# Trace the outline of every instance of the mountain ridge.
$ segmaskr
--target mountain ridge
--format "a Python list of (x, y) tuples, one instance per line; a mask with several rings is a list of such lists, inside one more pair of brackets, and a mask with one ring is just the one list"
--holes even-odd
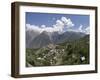
[(40, 48), (46, 46), (47, 46), (47, 45), (52, 43), (53, 44), (57, 44), (62, 43), (68, 41), (72, 41), (77, 40), (85, 36), (86, 34), (79, 32), (67, 31), (61, 34), (57, 33), (59, 32), (54, 32), (50, 33), (52, 32), (43, 31), (43, 32), (39, 34), (40, 33), (35, 32), (37, 33), (33, 32), (35, 33), (32, 33), (31, 37), (27, 38), (28, 36), (26, 32), (26, 39), (27, 37), (26, 42), (26, 47), (29, 48)]

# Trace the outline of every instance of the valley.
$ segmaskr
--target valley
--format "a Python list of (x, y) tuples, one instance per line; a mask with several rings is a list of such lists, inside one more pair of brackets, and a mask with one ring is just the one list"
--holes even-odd
[(89, 64), (89, 35), (85, 35), (85, 36), (76, 40), (70, 41), (66, 41), (62, 43), (56, 44), (50, 43), (47, 45), (40, 48), (26, 48), (26, 65), (27, 67), (38, 66), (52, 66), (67, 65), (78, 65), (85, 64)]

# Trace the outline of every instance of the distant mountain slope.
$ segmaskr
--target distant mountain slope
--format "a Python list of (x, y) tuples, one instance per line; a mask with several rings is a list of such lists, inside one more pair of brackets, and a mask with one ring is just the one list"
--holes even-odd
[(32, 40), (41, 33), (38, 32), (33, 30), (27, 30), (26, 33), (26, 47), (27, 47), (31, 46), (29, 45)]
[(50, 34), (49, 36), (48, 32), (45, 31), (43, 32), (39, 35), (36, 37), (34, 37), (36, 38), (32, 40), (29, 45), (31, 45), (28, 47), (33, 48), (40, 48), (49, 44), (53, 42), (50, 40)]
[(62, 43), (68, 41), (72, 41), (77, 40), (85, 36), (85, 34), (83, 33), (77, 32), (67, 31), (61, 34), (60, 34), (57, 32), (52, 32), (54, 33), (44, 31), (40, 34), (32, 31), (30, 34), (27, 32), (26, 33), (26, 47), (29, 48), (40, 48), (46, 46), (47, 46), (47, 45), (52, 43), (53, 44), (57, 44)]
[(64, 33), (57, 36), (54, 36), (54, 37), (53, 41), (54, 39), (54, 43), (62, 43), (68, 41), (72, 41), (77, 40), (85, 36), (85, 34), (80, 32), (76, 32), (68, 31), (66, 32), (64, 32)]

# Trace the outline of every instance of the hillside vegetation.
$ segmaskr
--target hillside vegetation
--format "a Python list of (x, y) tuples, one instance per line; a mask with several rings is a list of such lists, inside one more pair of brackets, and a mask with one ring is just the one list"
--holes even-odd
[(26, 65), (27, 67), (38, 66), (51, 66), (66, 65), (78, 65), (85, 64), (89, 64), (89, 35), (86, 35), (85, 37), (78, 39), (80, 40), (68, 41), (63, 43), (57, 44), (50, 44), (44, 47), (36, 49), (28, 48), (26, 48)]

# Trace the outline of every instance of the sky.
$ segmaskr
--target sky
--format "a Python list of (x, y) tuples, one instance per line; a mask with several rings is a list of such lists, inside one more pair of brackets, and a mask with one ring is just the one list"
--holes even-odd
[(36, 30), (40, 32), (45, 31), (52, 32), (56, 31), (61, 32), (70, 31), (70, 30), (72, 31), (83, 32), (87, 34), (89, 34), (90, 28), (90, 16), (88, 15), (83, 15), (69, 14), (62, 14), (48, 13), (38, 13), (30, 12), (26, 12), (26, 26), (27, 28)]

